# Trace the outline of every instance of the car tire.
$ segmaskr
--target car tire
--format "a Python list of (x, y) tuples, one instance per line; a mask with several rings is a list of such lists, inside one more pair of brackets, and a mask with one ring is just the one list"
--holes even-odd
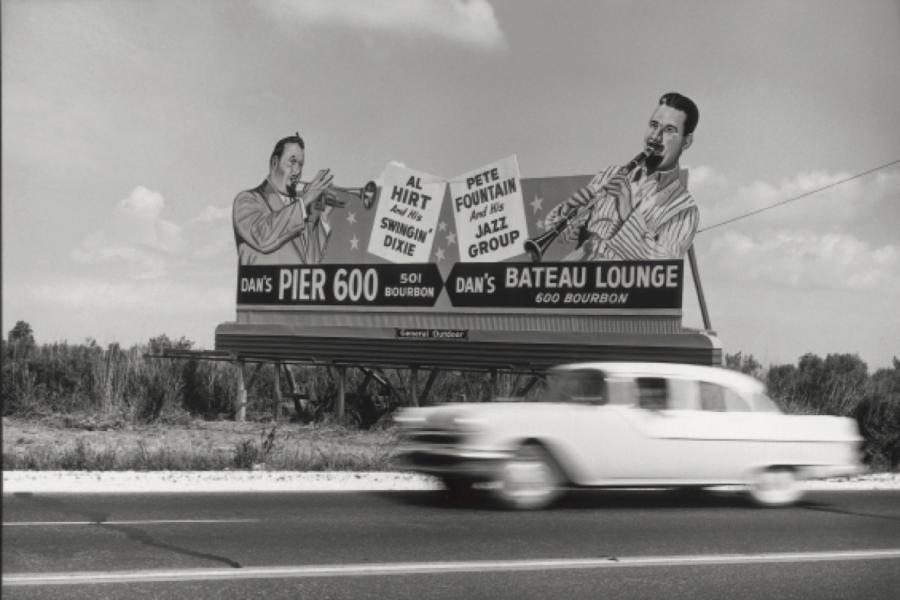
[(544, 448), (537, 444), (526, 444), (519, 448), (513, 457), (503, 463), (499, 469), (497, 485), (494, 490), (495, 496), (503, 506), (517, 510), (535, 510), (545, 508), (554, 502), (560, 495), (563, 478), (558, 467), (553, 459)]
[(771, 467), (756, 471), (750, 484), (749, 491), (751, 497), (757, 505), (765, 507), (782, 507), (794, 504), (802, 497), (803, 491), (797, 471), (789, 467)]

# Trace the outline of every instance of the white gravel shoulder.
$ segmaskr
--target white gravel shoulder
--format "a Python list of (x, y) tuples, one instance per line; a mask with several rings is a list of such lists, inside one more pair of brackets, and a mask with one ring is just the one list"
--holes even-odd
[[(413, 473), (397, 472), (317, 472), (261, 471), (3, 471), (3, 494), (30, 493), (137, 493), (292, 492), (378, 491), (419, 491), (441, 489), (438, 479)], [(811, 481), (804, 483), (806, 489), (812, 491), (865, 490), (900, 490), (900, 473), (865, 474), (859, 477)]]
[(129, 493), (300, 492), (420, 490), (440, 489), (441, 485), (435, 478), (410, 473), (388, 472), (307, 472), (258, 470), (260, 471), (3, 471), (3, 493)]

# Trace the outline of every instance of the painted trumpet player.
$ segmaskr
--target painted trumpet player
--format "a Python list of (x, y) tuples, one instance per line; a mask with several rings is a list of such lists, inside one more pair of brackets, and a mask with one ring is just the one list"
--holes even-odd
[(377, 186), (372, 180), (360, 188), (342, 188), (333, 185), (333, 176), (330, 169), (321, 169), (309, 183), (301, 181), (305, 157), (305, 144), (299, 133), (278, 140), (269, 158), (269, 171), (265, 180), (254, 188), (240, 192), (234, 200), (232, 217), (239, 264), (318, 264), (323, 261), (332, 231), (330, 220), (333, 209), (345, 207), (350, 199), (357, 198), (367, 210), (376, 200)]
[[(360, 201), (365, 209), (370, 209), (377, 198), (377, 184), (371, 180), (361, 187), (352, 188), (330, 185), (320, 196), (316, 203), (320, 211), (325, 205), (337, 208), (346, 208), (351, 201)], [(303, 182), (298, 179), (288, 186), (289, 197), (296, 199), (298, 195), (297, 190), (300, 189), (300, 196), (304, 196), (312, 182)]]

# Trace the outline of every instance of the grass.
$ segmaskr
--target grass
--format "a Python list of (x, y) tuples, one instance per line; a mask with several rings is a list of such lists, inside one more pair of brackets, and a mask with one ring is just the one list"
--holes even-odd
[(182, 424), (104, 427), (74, 425), (72, 419), (26, 419), (3, 417), (3, 470), (204, 470), (253, 469), (312, 471), (389, 471), (397, 440), (396, 431), (391, 427), (369, 431), (333, 424), (304, 425), (293, 423), (264, 423), (192, 420)]

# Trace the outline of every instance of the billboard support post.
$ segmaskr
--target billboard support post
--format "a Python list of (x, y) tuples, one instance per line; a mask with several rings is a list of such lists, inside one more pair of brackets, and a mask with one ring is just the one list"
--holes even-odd
[(699, 271), (693, 245), (691, 245), (688, 251), (688, 256), (699, 304), (705, 331), (712, 331), (711, 324), (706, 303), (701, 281), (699, 275)]
[(410, 402), (412, 406), (419, 406), (418, 391), (418, 366), (413, 366), (410, 370), (410, 389), (409, 396)]
[(237, 363), (238, 370), (237, 385), (237, 391), (235, 401), (235, 420), (238, 422), (244, 422), (246, 418), (247, 390), (245, 385), (244, 376), (244, 361), (240, 359)]
[(540, 379), (537, 375), (532, 375), (528, 381), (524, 386), (517, 389), (514, 394), (515, 397), (520, 397), (524, 398), (528, 393)]
[(430, 371), (424, 387), (421, 392), (419, 396), (419, 405), (425, 405), (432, 403), (428, 401), (428, 397), (430, 394), (431, 389), (439, 373), (439, 369), (435, 368)]
[(274, 370), (274, 396), (273, 421), (277, 423), (281, 414), (283, 400), (281, 386), (281, 369), (282, 363), (278, 362), (273, 362)]
[(339, 419), (343, 418), (345, 413), (345, 397), (347, 373), (347, 368), (342, 366), (337, 368), (338, 392), (336, 408), (336, 417)]

